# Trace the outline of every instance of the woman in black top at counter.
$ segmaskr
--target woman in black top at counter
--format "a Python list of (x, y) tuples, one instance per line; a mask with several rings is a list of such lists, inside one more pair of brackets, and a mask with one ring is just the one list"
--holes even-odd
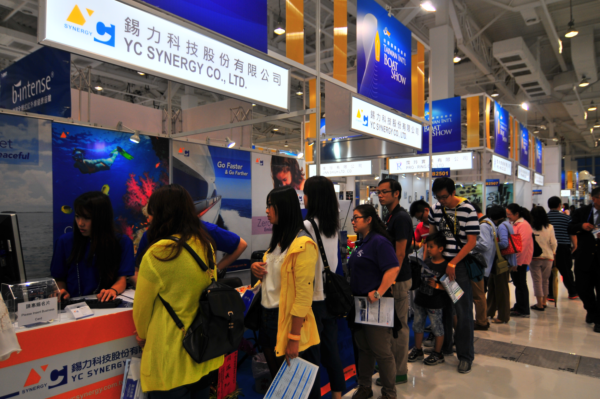
[(90, 192), (80, 195), (74, 202), (75, 217), (73, 231), (62, 235), (57, 241), (51, 265), (51, 275), (56, 281), (60, 290), (61, 299), (65, 299), (95, 294), (100, 301), (106, 301), (114, 299), (126, 289), (126, 277), (134, 275), (135, 270), (134, 266), (133, 243), (127, 236), (117, 235), (114, 223), (113, 209), (109, 198), (101, 192)]

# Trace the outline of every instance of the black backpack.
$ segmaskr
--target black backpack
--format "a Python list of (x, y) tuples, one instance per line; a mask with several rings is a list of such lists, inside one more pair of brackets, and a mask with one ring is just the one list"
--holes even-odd
[(325, 302), (328, 311), (335, 317), (346, 317), (347, 314), (354, 305), (354, 298), (350, 286), (345, 277), (337, 274), (331, 271), (329, 266), (319, 230), (317, 225), (313, 219), (308, 219), (313, 227), (324, 266), (323, 276), (324, 282), (324, 291), (326, 295)]
[[(217, 281), (211, 276), (212, 283), (202, 292), (199, 303), (199, 309), (191, 325), (187, 330), (168, 302), (159, 295), (161, 301), (179, 329), (184, 333), (183, 346), (195, 362), (201, 363), (237, 350), (244, 333), (244, 317), (245, 305), (239, 293), (233, 288), (221, 281)], [(207, 266), (188, 244), (184, 242), (183, 247), (190, 253), (204, 272), (208, 270)], [(179, 240), (175, 237), (168, 237), (175, 242)]]

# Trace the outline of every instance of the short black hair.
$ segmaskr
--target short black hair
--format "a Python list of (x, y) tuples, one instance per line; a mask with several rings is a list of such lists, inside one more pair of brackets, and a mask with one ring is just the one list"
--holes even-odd
[(499, 205), (493, 205), (492, 207), (488, 208), (487, 212), (487, 216), (493, 221), (501, 220), (502, 219), (506, 219), (506, 209), (503, 207)]
[(430, 206), (426, 201), (421, 199), (421, 200), (414, 201), (410, 206), (409, 213), (411, 217), (416, 217), (414, 216), (418, 213), (422, 213), (426, 209), (432, 210)]
[(445, 189), (447, 190), (448, 194), (452, 195), (455, 191), (456, 190), (455, 186), (455, 182), (450, 178), (445, 177), (443, 178), (439, 178), (434, 180), (432, 190), (435, 195)]
[(427, 236), (426, 241), (427, 243), (432, 242), (437, 246), (440, 247), (445, 248), (447, 241), (446, 237), (445, 236), (442, 232), (437, 232)]
[(554, 196), (550, 198), (549, 197), (547, 204), (548, 202), (548, 207), (551, 209), (555, 209), (560, 207), (562, 204), (561, 198), (557, 197), (558, 196)]
[(475, 203), (471, 203), (471, 204), (475, 210), (478, 214), (482, 213), (481, 209), (479, 205)]
[(392, 191), (392, 196), (397, 190), (399, 193), (398, 199), (400, 200), (402, 193), (402, 188), (400, 184), (397, 180), (389, 178), (388, 178), (381, 180), (378, 185), (379, 186), (385, 183), (389, 183), (390, 187)]
[(592, 190), (591, 195), (594, 196), (600, 195), (600, 187), (597, 187)]

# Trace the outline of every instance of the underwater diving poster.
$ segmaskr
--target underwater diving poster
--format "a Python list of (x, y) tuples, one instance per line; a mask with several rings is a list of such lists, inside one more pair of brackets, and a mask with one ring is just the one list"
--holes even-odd
[(156, 188), (169, 183), (169, 144), (167, 139), (140, 135), (140, 143), (130, 141), (132, 134), (128, 133), (66, 124), (52, 123), (54, 240), (58, 239), (61, 235), (72, 230), (75, 216), (73, 206), (75, 199), (81, 194), (91, 191), (101, 191), (108, 195), (112, 203), (115, 224), (118, 230), (131, 238), (136, 246), (148, 226), (146, 208), (149, 198)]

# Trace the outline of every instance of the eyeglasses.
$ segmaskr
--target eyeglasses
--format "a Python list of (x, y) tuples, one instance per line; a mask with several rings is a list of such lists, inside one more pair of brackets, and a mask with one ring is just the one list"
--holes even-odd
[(378, 196), (382, 194), (384, 194), (384, 195), (388, 193), (392, 192), (392, 190), (376, 190), (375, 192)]
[(446, 200), (450, 197), (450, 195), (436, 196), (434, 194), (434, 199), (445, 201)]
[(363, 219), (367, 217), (359, 216), (354, 216), (351, 220), (352, 223), (356, 222), (356, 220), (361, 218)]

